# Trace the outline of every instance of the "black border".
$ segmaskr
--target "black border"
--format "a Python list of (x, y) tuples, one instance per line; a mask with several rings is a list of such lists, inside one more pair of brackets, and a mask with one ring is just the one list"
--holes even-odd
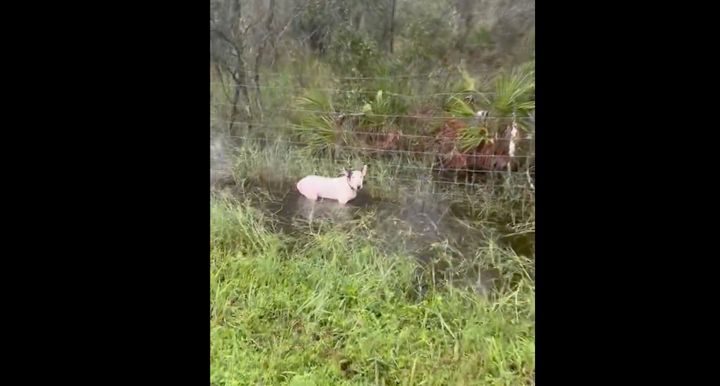
[[(38, 6), (52, 15), (34, 18), (31, 29), (26, 23), (17, 39), (27, 50), (17, 56), (26, 76), (11, 74), (21, 90), (12, 97), (23, 107), (24, 142), (7, 142), (32, 146), (13, 146), (27, 179), (38, 184), (33, 189), (18, 181), (19, 192), (35, 211), (32, 215), (16, 204), (25, 223), (14, 227), (29, 238), (16, 244), (32, 249), (33, 258), (19, 259), (25, 267), (7, 270), (16, 282), (13, 287), (21, 290), (25, 311), (18, 314), (24, 332), (16, 336), (29, 368), (18, 373), (30, 378), (71, 376), (74, 383), (85, 380), (94, 385), (111, 380), (129, 384), (209, 384), (209, 161), (209, 2), (152, 3), (132, 4), (127, 3)], [(14, 15), (39, 14), (32, 9)]]
[[(34, 316), (19, 318), (25, 333), (17, 336), (30, 358), (36, 358), (40, 346), (45, 363), (40, 371), (31, 359), (32, 378), (77, 372), (76, 376), (91, 380), (149, 381), (155, 384), (206, 384), (209, 380), (209, 293), (208, 276), (209, 196), (208, 2), (178, 2), (111, 5), (53, 13), (38, 36), (24, 28), (19, 46), (34, 41), (14, 57), (27, 75), (15, 78), (30, 147), (8, 140), (24, 167), (22, 183), (35, 182), (37, 187), (12, 189), (39, 208), (32, 216), (9, 201), (8, 209), (19, 209), (17, 229), (29, 239), (15, 242), (39, 255), (6, 270), (23, 296), (20, 305)], [(674, 251), (670, 244), (691, 231), (666, 225), (687, 223), (669, 218), (674, 210), (658, 211), (658, 200), (689, 206), (698, 196), (688, 195), (677, 176), (688, 176), (700, 162), (695, 152), (688, 160), (662, 156), (658, 151), (680, 149), (667, 144), (701, 126), (682, 116), (697, 110), (677, 110), (683, 94), (671, 89), (676, 83), (654, 73), (652, 66), (673, 70), (664, 74), (694, 74), (681, 57), (673, 57), (667, 40), (652, 33), (668, 28), (654, 3), (635, 12), (628, 6), (573, 3), (577, 9), (555, 2), (538, 2), (537, 7), (537, 146), (537, 385), (594, 380), (605, 384), (662, 377), (684, 363), (681, 352), (674, 352), (673, 330), (655, 333), (656, 324), (668, 325), (678, 304), (686, 309), (702, 284), (693, 283), (693, 293), (683, 297), (676, 289), (663, 287), (676, 259), (696, 255), (689, 242)], [(39, 79), (30, 89), (27, 79)]]
[(634, 9), (631, 4), (613, 4), (544, 2), (537, 5), (536, 71), (538, 136), (536, 142), (537, 233), (536, 282), (536, 352), (538, 385), (554, 384), (561, 380), (615, 384), (619, 381), (641, 384), (680, 375), (684, 383), (701, 374), (697, 371), (678, 371), (701, 358), (686, 354), (697, 350), (687, 346), (697, 343), (680, 336), (699, 328), (688, 324), (697, 300), (707, 293), (700, 277), (705, 276), (688, 258), (698, 255), (694, 224), (701, 223), (688, 217), (705, 214), (707, 207), (694, 213), (690, 205), (703, 203), (691, 182), (704, 186), (692, 173), (704, 173), (698, 134), (704, 124), (688, 79), (701, 75), (688, 58), (671, 52), (684, 52), (691, 42), (710, 35), (690, 34), (680, 41), (668, 38), (668, 34), (683, 35), (684, 21), (697, 26), (697, 9), (693, 9), (693, 18), (685, 18), (675, 4), (665, 10), (657, 2)]

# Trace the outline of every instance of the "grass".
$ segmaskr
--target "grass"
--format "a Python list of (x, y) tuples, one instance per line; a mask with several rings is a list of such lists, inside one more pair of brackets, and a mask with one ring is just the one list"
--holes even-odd
[(517, 278), (514, 283), (501, 287), (492, 298), (480, 296), (470, 289), (431, 280), (432, 275), (423, 274), (415, 257), (380, 249), (368, 221), (361, 220), (306, 229), (291, 236), (274, 230), (274, 220), (248, 202), (213, 199), (211, 203), (211, 385), (471, 385), (521, 385), (534, 383), (534, 281), (528, 272), (531, 262), (491, 242), (478, 250), (471, 262), (494, 265), (504, 276)]
[(258, 140), (249, 139), (243, 142), (235, 151), (233, 155), (234, 162), (232, 171), (236, 180), (242, 183), (248, 181), (260, 181), (270, 183), (285, 183), (296, 180), (308, 174), (338, 176), (343, 167), (355, 169), (369, 163), (369, 173), (365, 187), (371, 196), (394, 199), (425, 194), (442, 194), (446, 196), (479, 201), (494, 206), (501, 212), (514, 203), (522, 203), (535, 198), (526, 186), (528, 178), (522, 173), (515, 173), (509, 177), (506, 172), (494, 172), (493, 176), (503, 178), (487, 178), (478, 189), (463, 188), (455, 183), (464, 183), (472, 181), (450, 173), (447, 178), (439, 180), (433, 168), (437, 169), (438, 165), (433, 157), (425, 155), (419, 157), (404, 153), (371, 155), (362, 150), (346, 150), (337, 153), (332, 157), (325, 155), (316, 155), (314, 149), (295, 145), (291, 139), (280, 136), (276, 139)]
[[(403, 242), (424, 237), (405, 230), (407, 218), (389, 218), (371, 209), (363, 210), (359, 218), (300, 225), (290, 233), (280, 230), (277, 218), (263, 208), (263, 203), (278, 198), (258, 184), (263, 181), (290, 192), (294, 178), (310, 172), (332, 175), (343, 165), (359, 166), (366, 160), (354, 153), (341, 160), (312, 156), (301, 148), (288, 147), (284, 142), (247, 142), (233, 151), (233, 173), (240, 187), (233, 198), (224, 199), (214, 195), (211, 201), (211, 385), (515, 385), (534, 384), (534, 280), (532, 256), (522, 256), (500, 243), (500, 233), (490, 231), (487, 237), (478, 237), (500, 217), (508, 229), (523, 232), (534, 229), (534, 203), (524, 190), (492, 189), (456, 193), (442, 192), (442, 199), (462, 205), (464, 234), (478, 240), (463, 250), (447, 239), (437, 239), (423, 249), (423, 260)], [(403, 177), (416, 178), (423, 164), (416, 160), (396, 158), (373, 160), (367, 188), (376, 199), (395, 200), (406, 207), (420, 197), (436, 197), (427, 183), (398, 183)], [(490, 291), (479, 284), (486, 279), (481, 272), (493, 272), (501, 284)]]
[[(416, 82), (383, 81), (329, 81), (327, 68), (302, 68), (302, 62), (292, 71), (284, 68), (281, 76), (263, 76), (262, 113), (236, 125), (228, 134), (247, 137), (225, 154), (235, 186), (230, 193), (211, 195), (211, 386), (250, 385), (534, 385), (534, 248), (514, 247), (510, 238), (534, 233), (534, 195), (522, 173), (487, 179), (472, 189), (454, 184), (465, 180), (442, 180), (432, 170), (438, 161), (429, 156), (398, 152), (391, 154), (352, 148), (364, 146), (353, 135), (338, 134), (335, 121), (337, 111), (367, 112), (346, 124), (348, 130), (386, 133), (401, 127), (404, 133), (426, 135), (442, 121), (402, 121), (382, 115), (409, 114), (428, 108), (431, 116), (469, 116), (480, 106), (501, 114), (516, 110), (522, 117), (534, 109), (534, 74), (530, 65), (495, 77), (492, 88), (462, 72), (463, 83), (450, 90), (446, 80)], [(294, 221), (290, 231), (268, 205), (294, 190), (294, 181), (307, 174), (337, 176), (343, 167), (355, 169), (370, 164), (364, 190), (376, 201), (395, 205), (397, 212), (370, 207), (355, 208), (344, 220), (321, 218), (313, 222)], [(226, 94), (214, 82), (212, 115), (219, 132), (229, 116)], [(479, 93), (492, 90), (496, 95), (477, 106), (466, 105), (463, 92)], [(471, 146), (489, 134), (472, 127), (461, 138)], [(444, 213), (430, 213), (419, 228), (426, 203), (443, 202)], [(287, 108), (310, 110), (314, 113), (284, 113)], [(315, 92), (311, 90), (342, 88), (342, 92)], [(427, 94), (451, 91), (458, 95), (431, 96)]]

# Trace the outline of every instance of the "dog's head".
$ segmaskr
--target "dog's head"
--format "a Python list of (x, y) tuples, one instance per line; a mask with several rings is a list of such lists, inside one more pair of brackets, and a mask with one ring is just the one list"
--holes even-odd
[(348, 170), (343, 169), (343, 176), (347, 178), (349, 186), (356, 191), (362, 189), (363, 185), (363, 180), (367, 172), (367, 165), (364, 165), (362, 170), (346, 171)]

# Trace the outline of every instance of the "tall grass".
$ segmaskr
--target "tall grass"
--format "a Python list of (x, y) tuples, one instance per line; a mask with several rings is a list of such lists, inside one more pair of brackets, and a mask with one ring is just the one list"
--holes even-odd
[[(530, 115), (534, 107), (534, 66), (529, 64), (493, 77), (439, 69), (429, 79), (331, 79), (332, 68), (317, 59), (301, 58), (263, 74), (260, 92), (250, 87), (251, 99), (263, 106), (231, 130), (236, 145), (228, 157), (235, 186), (231, 193), (211, 197), (211, 385), (521, 385), (534, 384), (534, 255), (510, 246), (509, 235), (534, 232), (534, 196), (523, 175), (503, 175), (501, 179), (489, 178), (469, 188), (438, 177), (436, 157), (419, 154), (365, 151), (366, 140), (352, 131), (433, 135), (441, 120), (400, 118), (387, 115), (412, 115), (470, 117), (479, 109), (491, 110), (495, 115), (516, 112), (519, 116)], [(289, 232), (265, 204), (278, 200), (277, 192), (293, 192), (295, 181), (308, 174), (337, 176), (342, 168), (357, 168), (364, 164), (371, 165), (363, 190), (376, 200), (397, 205), (404, 213), (395, 215), (365, 207), (341, 221), (322, 220), (296, 224)], [(454, 237), (432, 233), (444, 212), (426, 220), (426, 230), (413, 225), (424, 203), (443, 201), (454, 221)], [(226, 94), (216, 82), (212, 90), (212, 126), (221, 129), (230, 111)], [(460, 148), (475, 148), (497, 128), (471, 125), (460, 133)], [(402, 145), (405, 149), (424, 150), (431, 145), (417, 141)], [(382, 75), (388, 69), (380, 67), (366, 70)], [(342, 122), (340, 112), (353, 113)]]
[(402, 153), (380, 157), (371, 157), (363, 150), (346, 150), (336, 153), (333, 157), (326, 155), (317, 155), (308, 147), (296, 145), (287, 138), (280, 137), (276, 140), (259, 141), (246, 139), (233, 153), (234, 162), (232, 172), (240, 187), (249, 182), (267, 184), (288, 184), (288, 189), (294, 189), (293, 183), (308, 174), (331, 176), (337, 176), (343, 168), (356, 169), (365, 164), (369, 164), (369, 171), (363, 186), (367, 193), (374, 197), (388, 199), (402, 199), (409, 196), (441, 195), (449, 199), (455, 199), (472, 203), (480, 203), (495, 212), (509, 214), (513, 206), (534, 204), (534, 194), (528, 186), (526, 177), (522, 172), (509, 175), (505, 172), (483, 173), (484, 183), (471, 185), (470, 181), (439, 178), (436, 161), (432, 156), (418, 157)]
[(479, 296), (471, 287), (433, 281), (432, 267), (423, 269), (414, 258), (399, 251), (387, 251), (380, 247), (367, 219), (304, 229), (290, 236), (274, 231), (274, 220), (248, 203), (213, 199), (211, 233), (211, 385), (420, 385), (476, 384), (493, 385), (513, 385), (534, 384), (534, 282), (530, 261), (490, 241), (454, 270), (471, 271), (481, 265), (491, 266), (510, 280), (491, 297)]

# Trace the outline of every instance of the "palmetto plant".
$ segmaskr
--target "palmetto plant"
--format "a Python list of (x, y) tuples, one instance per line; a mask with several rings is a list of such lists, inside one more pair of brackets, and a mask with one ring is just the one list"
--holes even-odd
[(501, 73), (495, 80), (494, 94), (488, 100), (492, 112), (499, 116), (509, 116), (514, 112), (520, 117), (527, 117), (535, 108), (535, 62), (533, 60), (514, 68), (509, 72)]
[[(483, 93), (478, 90), (478, 81), (461, 68), (462, 81), (456, 89), (458, 94), (449, 97), (446, 108), (452, 116), (459, 118), (470, 118), (477, 114), (476, 108), (488, 111), (490, 117), (488, 121), (477, 119), (466, 120), (468, 124), (458, 132), (458, 145), (463, 152), (476, 148), (494, 134), (505, 129), (505, 125), (489, 124), (494, 122), (498, 122), (497, 117), (509, 118), (514, 114), (518, 117), (528, 117), (534, 112), (535, 106), (534, 94), (535, 82), (535, 72), (534, 61), (530, 61), (507, 72), (502, 73), (495, 78), (492, 91), (488, 93)], [(521, 129), (528, 130), (525, 120), (520, 120), (516, 123)], [(509, 119), (502, 119), (506, 123)]]
[(310, 90), (306, 95), (299, 97), (295, 100), (294, 108), (299, 110), (295, 118), (295, 123), (292, 127), (294, 132), (305, 145), (313, 152), (321, 152), (332, 151), (338, 142), (342, 140), (344, 136), (342, 130), (338, 130), (331, 96), (323, 92), (316, 90)]
[(407, 104), (399, 98), (393, 97), (381, 89), (376, 92), (373, 98), (366, 101), (362, 108), (363, 115), (361, 118), (361, 126), (370, 130), (377, 129), (381, 130), (384, 126), (392, 125), (397, 119), (396, 115), (401, 115), (407, 113)]
[(473, 125), (465, 128), (459, 131), (458, 140), (458, 147), (462, 152), (466, 152), (471, 150), (476, 149), (489, 139), (488, 129), (477, 125)]

